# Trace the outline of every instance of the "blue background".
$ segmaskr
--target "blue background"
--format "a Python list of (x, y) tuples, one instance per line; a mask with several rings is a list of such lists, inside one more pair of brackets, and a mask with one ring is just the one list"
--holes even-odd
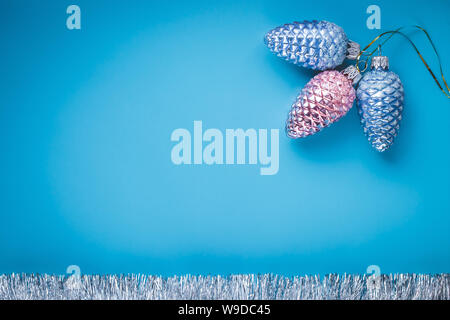
[[(405, 112), (399, 137), (391, 150), (382, 155), (372, 150), (362, 132), (355, 107), (341, 121), (317, 135), (301, 141), (288, 140), (282, 129), (292, 101), (314, 73), (289, 64), (271, 54), (262, 41), (264, 33), (274, 27), (294, 20), (315, 19), (332, 21), (343, 27), (350, 39), (365, 45), (381, 31), (366, 28), (366, 8), (372, 4), (380, 5), (382, 31), (418, 23), (430, 32), (443, 59), (445, 71), (450, 67), (449, 20), (450, 2), (446, 1), (156, 1), (75, 1), (81, 7), (82, 29), (70, 31), (66, 27), (68, 1), (4, 1), (0, 2), (1, 75), (0, 84), (0, 273), (21, 272), (63, 273), (69, 264), (79, 265), (83, 273), (120, 273), (139, 272), (155, 274), (273, 272), (287, 275), (330, 272), (365, 273), (367, 265), (378, 264), (383, 272), (450, 272), (450, 224), (449, 169), (450, 107), (448, 99), (441, 93), (411, 47), (400, 36), (393, 39), (382, 51), (391, 58), (391, 70), (399, 74), (405, 87)], [(193, 120), (202, 120), (205, 128), (280, 128), (280, 170), (276, 176), (259, 176), (259, 166), (175, 166), (170, 160), (172, 130), (179, 128), (193, 129)], [(437, 63), (423, 35), (415, 32), (411, 36), (436, 71)]]

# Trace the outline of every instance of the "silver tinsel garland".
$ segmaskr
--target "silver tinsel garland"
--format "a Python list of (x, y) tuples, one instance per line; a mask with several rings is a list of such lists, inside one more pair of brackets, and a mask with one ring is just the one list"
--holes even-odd
[(89, 275), (77, 276), (26, 274), (12, 274), (8, 275), (0, 275), (0, 299), (4, 300), (15, 299), (55, 299), (59, 300), (74, 299), (98, 299), (105, 300), (116, 299), (127, 300), (190, 299), (195, 300), (206, 299), (235, 300), (272, 299), (295, 300), (310, 299), (321, 300), (328, 299), (363, 300), (450, 299), (450, 274), (425, 275), (421, 274), (400, 274), (375, 276), (363, 275), (345, 275), (332, 274), (321, 277), (316, 275), (288, 277), (270, 274), (254, 275), (256, 274), (221, 276), (195, 276), (189, 275), (168, 277), (150, 276), (138, 274), (126, 275)]

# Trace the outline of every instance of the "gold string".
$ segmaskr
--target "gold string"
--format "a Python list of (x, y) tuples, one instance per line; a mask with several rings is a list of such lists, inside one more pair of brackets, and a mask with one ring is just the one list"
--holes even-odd
[[(380, 48), (395, 34), (399, 34), (406, 38), (413, 47), (427, 69), (435, 81), (437, 85), (447, 98), (450, 98), (450, 89), (445, 79), (442, 68), (440, 57), (436, 48), (430, 36), (427, 31), (423, 28), (419, 26), (415, 25), (414, 27), (424, 32), (428, 39), (437, 57), (439, 65), (441, 77), (445, 86), (445, 89), (440, 83), (435, 75), (416, 46), (413, 42), (408, 36), (403, 33), (398, 31), (406, 27), (402, 27), (392, 31), (387, 31), (379, 35), (372, 40), (358, 55), (356, 61), (356, 67), (358, 71), (363, 72), (367, 69), (368, 64), (367, 60)], [(375, 42), (383, 37), (389, 34), (388, 38), (383, 41), (378, 47), (369, 53), (366, 53), (366, 50), (372, 46)], [(364, 65), (363, 71), (359, 67), (361, 56), (367, 57), (365, 61), (363, 59)]]

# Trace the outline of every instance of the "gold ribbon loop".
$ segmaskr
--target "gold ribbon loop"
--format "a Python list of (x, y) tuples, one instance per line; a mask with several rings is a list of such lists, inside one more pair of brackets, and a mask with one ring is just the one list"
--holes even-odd
[[(356, 67), (360, 72), (364, 72), (367, 67), (367, 59), (373, 55), (377, 50), (381, 51), (381, 47), (395, 34), (399, 34), (406, 38), (415, 50), (418, 55), (429, 72), (435, 81), (437, 85), (447, 98), (450, 98), (450, 89), (445, 79), (442, 68), (440, 57), (436, 48), (430, 36), (426, 30), (420, 26), (414, 25), (413, 27), (418, 29), (424, 32), (428, 39), (437, 57), (439, 65), (441, 77), (443, 81), (444, 86), (440, 83), (435, 75), (416, 46), (410, 38), (399, 30), (403, 29), (407, 27), (402, 27), (395, 30), (385, 32), (381, 34), (376, 37), (361, 51), (357, 57), (356, 62)], [(386, 35), (390, 35), (370, 53), (366, 53), (366, 50), (372, 46), (375, 42)], [(361, 56), (367, 57), (366, 60), (361, 60), (364, 64), (364, 69), (360, 71), (359, 65)]]

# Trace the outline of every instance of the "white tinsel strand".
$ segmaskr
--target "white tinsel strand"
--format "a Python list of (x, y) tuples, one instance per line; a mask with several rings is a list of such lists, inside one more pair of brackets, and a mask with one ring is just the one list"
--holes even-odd
[(287, 277), (269, 274), (258, 275), (252, 274), (221, 276), (195, 276), (189, 275), (168, 277), (150, 276), (140, 274), (122, 275), (94, 275), (74, 276), (27, 274), (12, 274), (8, 275), (0, 275), (0, 300), (21, 299), (71, 300), (78, 299), (99, 299), (144, 300), (191, 299), (195, 300), (206, 299), (236, 300), (271, 299), (289, 300), (310, 299), (321, 300), (325, 299), (360, 300), (373, 300), (377, 299), (390, 300), (431, 299), (450, 299), (450, 274), (425, 275), (421, 274), (406, 274), (382, 275), (378, 277), (365, 275), (330, 274), (322, 278), (318, 275)]

